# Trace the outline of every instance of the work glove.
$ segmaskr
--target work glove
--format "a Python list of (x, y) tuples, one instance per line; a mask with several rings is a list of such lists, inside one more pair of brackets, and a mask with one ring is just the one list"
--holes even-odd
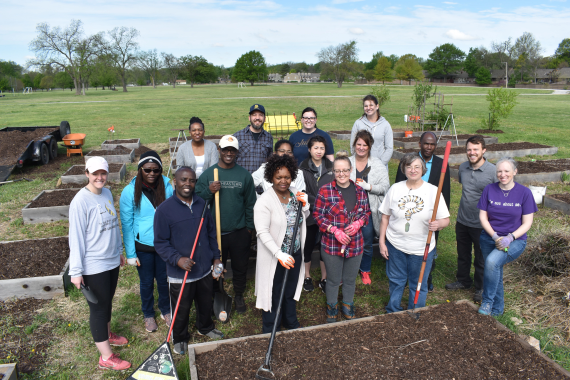
[(371, 185), (360, 178), (359, 177), (356, 181), (356, 185), (360, 186), (362, 188), (367, 191), (370, 191), (372, 187)]
[(308, 199), (308, 195), (302, 192), (297, 192), (296, 197), (297, 200), (302, 203), (303, 206), (302, 210), (304, 211), (308, 210), (310, 205), (309, 206)]
[(513, 235), (509, 234), (509, 235), (500, 238), (496, 243), (497, 248), (500, 250), (506, 250), (509, 246), (514, 240)]
[(288, 254), (281, 251), (279, 251), (276, 255), (276, 257), (279, 261), (281, 265), (287, 269), (292, 269), (294, 265), (295, 261), (292, 256)]
[(343, 231), (335, 226), (331, 227), (330, 232), (334, 234), (335, 237), (340, 243), (344, 245), (348, 245), (349, 244), (351, 240), (349, 236)]
[(349, 236), (354, 236), (360, 229), (363, 225), (364, 223), (360, 218), (359, 220), (352, 222), (349, 226), (345, 228), (344, 232)]
[(135, 258), (128, 258), (127, 260), (127, 264), (133, 266), (141, 266), (140, 261), (138, 257), (133, 257)]

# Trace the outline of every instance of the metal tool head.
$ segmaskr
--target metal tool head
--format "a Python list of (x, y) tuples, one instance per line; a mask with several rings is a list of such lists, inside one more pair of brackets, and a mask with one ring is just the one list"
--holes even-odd
[(86, 299), (90, 302), (94, 304), (98, 304), (98, 300), (96, 296), (90, 288), (89, 286), (86, 286), (82, 283), (80, 286), (80, 288)]
[(418, 321), (420, 317), (420, 313), (418, 311), (418, 313), (407, 311), (408, 314), (417, 321)]
[(275, 376), (273, 372), (270, 364), (266, 366), (264, 363), (262, 366), (260, 366), (256, 373), (255, 378), (261, 380), (274, 380)]

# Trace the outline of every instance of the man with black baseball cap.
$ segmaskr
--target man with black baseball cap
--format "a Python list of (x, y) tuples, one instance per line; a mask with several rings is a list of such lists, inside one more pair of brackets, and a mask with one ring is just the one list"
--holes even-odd
[(252, 173), (256, 171), (267, 159), (273, 153), (273, 139), (270, 133), (263, 129), (263, 125), (265, 121), (265, 108), (260, 104), (255, 104), (250, 107), (249, 116), (250, 125), (234, 134), (240, 144), (240, 148), (236, 163)]

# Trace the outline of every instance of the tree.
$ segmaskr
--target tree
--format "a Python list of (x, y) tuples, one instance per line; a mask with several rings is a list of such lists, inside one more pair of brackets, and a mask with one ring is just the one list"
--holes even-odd
[(385, 81), (392, 81), (394, 78), (392, 72), (391, 64), (390, 60), (386, 57), (382, 57), (378, 59), (377, 64), (374, 70), (374, 78), (379, 81), (380, 81), (384, 84)]
[(62, 71), (57, 73), (54, 77), (54, 85), (57, 87), (61, 87), (63, 91), (65, 88), (69, 88), (71, 91), (74, 87), (74, 82), (69, 73), (65, 72), (66, 71)]
[(172, 83), (174, 89), (176, 86), (176, 81), (178, 76), (180, 72), (180, 63), (179, 59), (172, 54), (168, 54), (163, 52), (161, 54), (168, 79)]
[(371, 93), (377, 98), (379, 107), (382, 107), (382, 105), (391, 100), (389, 88), (385, 85), (384, 84), (382, 85), (376, 85), (373, 89)]
[(29, 73), (27, 73), (23, 76), (22, 80), (24, 87), (33, 87), (33, 81), (31, 78)]
[(446, 43), (435, 48), (429, 56), (429, 59), (425, 62), (424, 69), (428, 71), (431, 76), (443, 75), (445, 81), (450, 73), (456, 72), (462, 69), (465, 53), (455, 46), (454, 44)]
[(10, 83), (7, 78), (3, 78), (1, 79), (0, 80), (0, 91), (6, 91), (10, 89)]
[(46, 75), (44, 76), (43, 76), (40, 82), (40, 88), (43, 89), (49, 90), (49, 89), (53, 88), (54, 78), (54, 77), (50, 75)]
[(479, 58), (481, 54), (480, 50), (477, 48), (470, 48), (468, 53), (464, 61), (463, 66), (464, 70), (468, 73), (469, 77), (472, 78), (476, 77), (477, 72), (481, 66), (480, 67)]
[(410, 86), (412, 80), (420, 81), (424, 79), (425, 77), (423, 73), (422, 68), (419, 64), (415, 55), (411, 54), (407, 54), (402, 56), (401, 56), (395, 66), (396, 78), (409, 81)]
[(157, 49), (152, 50), (144, 51), (139, 52), (136, 60), (137, 64), (151, 79), (152, 84), (155, 89), (158, 71), (162, 67), (162, 63), (158, 56)]
[(191, 87), (193, 87), (194, 83), (200, 83), (204, 82), (204, 76), (207, 76), (210, 69), (208, 67), (209, 63), (205, 58), (201, 56), (196, 56), (188, 55), (180, 57), (180, 64), (182, 75), (186, 80), (186, 81), (191, 83)]
[(233, 77), (239, 82), (250, 82), (251, 86), (254, 86), (254, 81), (259, 79), (259, 75), (265, 76), (267, 71), (265, 59), (261, 53), (253, 50), (242, 55), (236, 62), (233, 73)]
[(517, 59), (516, 64), (518, 65), (521, 75), (521, 81), (523, 77), (523, 74), (527, 72), (531, 69), (536, 84), (537, 71), (540, 65), (542, 48), (540, 42), (536, 40), (532, 34), (528, 32), (524, 32), (523, 35), (517, 38), (513, 47), (513, 53), (515, 58)]
[(117, 77), (119, 73), (114, 66), (114, 62), (112, 58), (109, 54), (103, 54), (96, 58), (92, 63), (92, 70), (89, 82), (91, 86), (95, 87), (102, 86), (104, 91), (106, 87), (110, 87), (117, 83)]
[(391, 67), (393, 70), (396, 64), (399, 59), (399, 56), (395, 55), (396, 54), (391, 54), (391, 55), (387, 57), (391, 64)]
[(555, 52), (555, 57), (563, 60), (570, 64), (570, 38), (566, 38), (562, 40)]
[(475, 78), (476, 78), (475, 82), (479, 85), (484, 85), (491, 84), (492, 82), (491, 72), (486, 68), (484, 67), (480, 67), (476, 73)]
[(370, 82), (375, 79), (375, 71), (373, 70), (365, 70), (364, 75), (365, 79), (369, 82)]
[(110, 39), (105, 45), (106, 52), (109, 54), (115, 68), (121, 79), (123, 90), (123, 92), (127, 92), (126, 81), (127, 72), (126, 71), (127, 67), (134, 63), (137, 57), (138, 44), (135, 40), (139, 35), (139, 31), (134, 28), (119, 27), (106, 32)]
[(511, 114), (513, 109), (518, 103), (516, 99), (518, 95), (515, 91), (509, 90), (508, 90), (501, 87), (489, 90), (486, 100), (489, 101), (489, 119), (483, 117), (481, 123), (482, 127), (487, 128), (491, 130), (499, 128), (501, 118), (502, 119), (506, 119)]
[(324, 48), (317, 54), (322, 66), (322, 72), (325, 74), (329, 73), (333, 75), (337, 83), (338, 88), (342, 87), (342, 83), (347, 79), (347, 77), (357, 70), (357, 56), (358, 50), (356, 41), (349, 41), (349, 42), (335, 46), (331, 46)]
[(283, 76), (284, 76), (289, 73), (289, 72), (291, 69), (290, 65), (286, 63), (284, 63), (283, 65), (282, 63), (279, 73)]
[(41, 81), (43, 77), (43, 74), (39, 73), (34, 77), (33, 84), (33, 88), (36, 89), (40, 89), (41, 87)]

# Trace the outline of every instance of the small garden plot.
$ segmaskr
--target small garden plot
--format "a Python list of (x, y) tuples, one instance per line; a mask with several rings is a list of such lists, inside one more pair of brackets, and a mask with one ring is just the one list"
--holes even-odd
[[(405, 137), (405, 131), (401, 129), (397, 130), (393, 129), (393, 137), (396, 138), (401, 138)], [(431, 131), (434, 132), (438, 137), (441, 135), (445, 136), (449, 136), (451, 134), (449, 130), (444, 130), (446, 131), (437, 130), (439, 131)], [(412, 134), (413, 137), (420, 137), (425, 131), (414, 131)]]
[[(61, 176), (61, 180), (63, 184), (75, 183), (79, 185), (86, 184), (88, 180), (85, 174), (85, 165), (74, 165)], [(109, 164), (109, 173), (107, 181), (110, 182), (121, 182), (125, 178), (126, 174), (126, 164)]]
[(101, 149), (109, 150), (110, 149), (114, 149), (118, 147), (118, 146), (122, 146), (129, 149), (138, 149), (140, 146), (140, 139), (136, 138), (138, 139), (128, 139), (112, 140), (108, 140), (104, 141), (101, 145)]
[(2, 139), (0, 139), (0, 152), (2, 152), (0, 159), (0, 166), (5, 165), (11, 165), (16, 164), (18, 160), (30, 142), (30, 141), (42, 138), (54, 131), (59, 130), (59, 128), (49, 129), (42, 128), (27, 132), (17, 131), (2, 132)]
[[(278, 334), (272, 354), (272, 366), (277, 379), (344, 379), (361, 378), (366, 379), (387, 378), (410, 379), (477, 379), (490, 378), (513, 379), (566, 379), (570, 374), (492, 318), (478, 315), (475, 305), (463, 302), (424, 308), (418, 321), (414, 321), (406, 312), (367, 318), (363, 320), (314, 327)], [(200, 379), (252, 379), (263, 361), (268, 344), (267, 334), (262, 337), (236, 338), (233, 344), (224, 341), (203, 343), (191, 346), (190, 355), (195, 351), (197, 372)]]
[[(506, 143), (490, 144), (486, 146), (485, 158), (492, 160), (508, 156), (509, 157), (521, 157), (529, 155), (552, 155), (557, 153), (558, 149), (557, 147), (547, 146), (539, 144), (526, 142), (515, 142), (513, 143)], [(449, 164), (459, 164), (467, 160), (465, 146), (459, 147), (452, 147), (449, 159)], [(403, 149), (394, 150), (392, 157), (394, 159), (400, 160), (406, 153), (413, 152), (417, 152), (419, 148), (417, 149)], [(444, 157), (445, 147), (437, 147), (434, 154)]]
[(337, 130), (335, 131), (328, 131), (329, 134), (331, 138), (333, 138), (341, 140), (350, 140), (351, 132), (351, 130)]
[[(562, 194), (554, 194), (546, 195), (544, 199), (544, 206), (550, 208), (558, 210), (567, 215), (570, 215), (570, 193), (564, 193)], [(570, 262), (570, 253), (567, 260)]]
[(64, 293), (65, 285), (70, 283), (68, 271), (69, 246), (67, 237), (59, 237), (55, 238), (22, 240), (20, 241), (0, 242), (0, 291), (0, 302), (12, 298), (32, 298), (45, 299), (52, 298), (57, 294)]
[[(443, 136), (439, 139), (439, 133), (436, 134), (439, 140), (438, 146), (445, 147), (447, 141), (451, 141), (453, 146), (460, 146), (464, 147), (468, 139), (475, 135), (463, 134), (457, 135), (457, 140), (455, 136), (451, 136), (449, 135)], [(394, 137), (394, 148), (411, 149), (417, 148), (420, 140), (420, 135), (415, 137)], [(483, 136), (486, 144), (493, 144), (498, 143), (498, 137)]]
[(118, 163), (120, 164), (133, 162), (135, 153), (135, 149), (130, 149), (119, 145), (119, 146), (114, 149), (104, 150), (95, 150), (90, 152), (84, 156), (86, 161), (90, 158), (94, 156), (100, 156), (106, 159), (108, 163)]
[(179, 147), (187, 141), (190, 141), (191, 139), (187, 137), (187, 140), (184, 139), (184, 137), (172, 137), (170, 138), (169, 139), (169, 145), (170, 149), (177, 148)]
[(67, 220), (69, 217), (69, 205), (77, 193), (81, 189), (57, 189), (55, 190), (44, 190), (22, 209), (22, 215), (24, 224), (31, 224), (52, 222), (60, 220)]
[(142, 144), (139, 148), (135, 149), (135, 159), (144, 153), (148, 152), (149, 151), (154, 150), (150, 148), (143, 145)]

